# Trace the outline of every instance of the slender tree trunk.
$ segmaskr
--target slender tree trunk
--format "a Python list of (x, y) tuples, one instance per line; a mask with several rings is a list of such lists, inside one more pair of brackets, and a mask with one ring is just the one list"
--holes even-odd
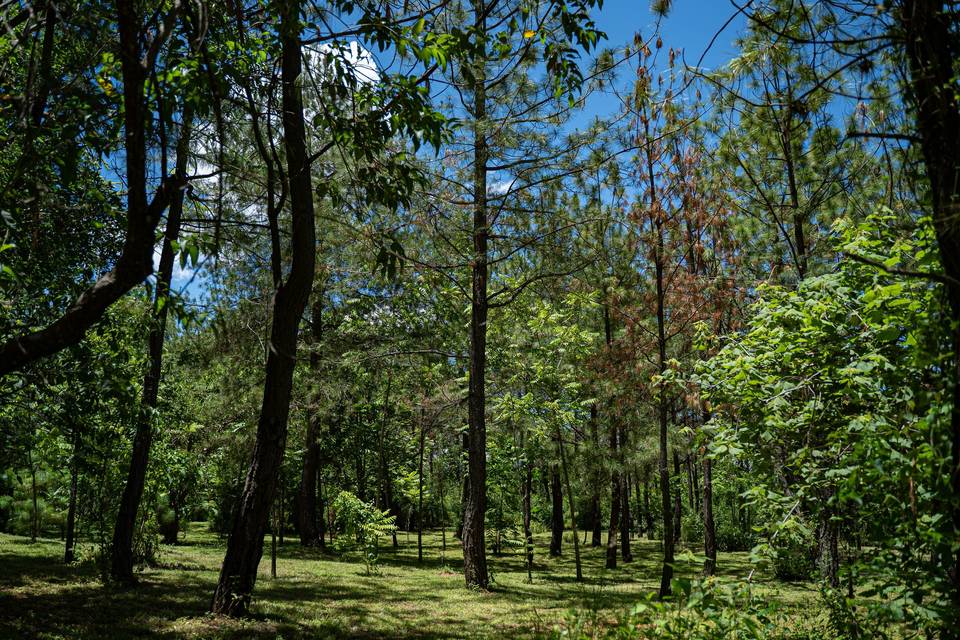
[[(602, 483), (602, 475), (599, 469), (594, 470), (595, 475), (591, 484), (592, 493), (591, 500), (591, 526), (592, 530), (591, 547), (599, 547), (602, 543), (602, 513), (600, 491)], [(601, 446), (598, 431), (598, 411), (595, 402), (590, 409), (590, 425), (591, 441), (595, 450), (599, 451)]]
[(531, 463), (528, 459), (525, 464), (523, 483), (523, 522), (526, 551), (526, 565), (528, 577), (528, 582), (532, 582), (532, 572), (534, 557), (534, 545), (531, 525), (532, 517), (532, 497), (533, 471)]
[(713, 501), (712, 492), (713, 488), (712, 475), (712, 459), (705, 455), (703, 462), (703, 476), (704, 480), (703, 491), (704, 537), (705, 562), (704, 571), (705, 576), (711, 576), (715, 573), (717, 557), (716, 534), (713, 513)]
[(674, 447), (673, 452), (674, 474), (676, 479), (674, 495), (674, 503), (673, 507), (674, 511), (673, 517), (674, 529), (674, 538), (677, 542), (681, 539), (682, 531), (682, 488), (680, 480), (680, 466), (679, 457), (676, 449)]
[(211, 608), (215, 614), (244, 615), (249, 606), (263, 550), (263, 539), (284, 453), (300, 320), (307, 304), (315, 269), (315, 235), (312, 187), (300, 88), (301, 54), (299, 2), (288, 0), (282, 4), (279, 30), (281, 45), (282, 115), (290, 194), (292, 265), (286, 282), (278, 286), (274, 298), (270, 348), (267, 357), (262, 405), (253, 455)]
[(422, 543), (423, 523), (423, 474), (424, 460), (425, 438), (425, 427), (424, 422), (423, 411), (421, 408), (421, 421), (419, 439), (418, 489), (418, 511), (417, 534), (418, 562), (422, 563), (423, 559), (423, 547)]
[[(179, 189), (171, 201), (161, 253), (152, 314), (152, 324), (148, 339), (148, 369), (144, 376), (139, 416), (126, 480), (120, 502), (111, 548), (111, 576), (116, 580), (129, 583), (134, 580), (133, 540), (138, 512), (144, 488), (153, 431), (153, 413), (157, 403), (162, 368), (163, 346), (165, 337), (168, 308), (167, 300), (170, 293), (174, 256), (173, 245), (179, 238), (185, 192)], [(182, 116), (182, 127), (176, 150), (176, 174), (185, 180), (192, 129), (193, 109), (185, 107)]]
[[(297, 522), (300, 541), (303, 546), (322, 546), (322, 534), (317, 525), (317, 492), (320, 458), (320, 449), (318, 440), (319, 420), (318, 394), (315, 393), (307, 412), (304, 456), (299, 491), (297, 498)], [(324, 291), (321, 289), (316, 292), (312, 307), (310, 342), (311, 350), (309, 361), (311, 374), (315, 378), (319, 378), (321, 361), (318, 351), (323, 335), (323, 323), (322, 316)]]
[(562, 495), (560, 472), (557, 465), (553, 464), (550, 468), (551, 486), (551, 540), (549, 552), (551, 556), (560, 556), (562, 552), (562, 538), (564, 529)]
[(649, 472), (645, 470), (644, 474), (643, 491), (644, 511), (646, 518), (646, 536), (648, 540), (652, 540), (655, 528), (652, 511), (650, 507), (649, 494)]
[(473, 71), (474, 106), (473, 115), (475, 121), (473, 147), (473, 240), (472, 281), (468, 410), (468, 468), (469, 484), (463, 522), (463, 545), (465, 581), (468, 587), (487, 588), (489, 583), (485, 550), (484, 522), (486, 507), (486, 457), (485, 392), (486, 340), (488, 307), (487, 289), (488, 265), (487, 175), (488, 147), (484, 128), (487, 116), (485, 63), (486, 19), (487, 13), (486, 0), (474, 0), (473, 7), (477, 49)]
[(79, 429), (74, 423), (72, 436), (71, 477), (67, 519), (66, 524), (64, 561), (67, 565), (74, 560), (75, 530), (78, 486), (79, 462)]
[[(624, 562), (632, 562), (633, 559), (630, 540), (631, 526), (630, 493), (629, 473), (624, 470), (620, 475), (621, 501), (620, 535), (621, 551), (621, 557)], [(620, 461), (621, 465), (625, 466), (625, 451), (627, 443), (625, 429), (621, 426), (619, 429), (619, 441)]]
[[(661, 490), (663, 526), (663, 544), (664, 554), (659, 595), (662, 599), (671, 594), (674, 556), (673, 516), (671, 511), (670, 480), (667, 458), (668, 452), (668, 401), (664, 384), (657, 387), (657, 405), (659, 452), (658, 467)], [(662, 216), (655, 215), (654, 220), (656, 235), (655, 266), (658, 364), (658, 373), (662, 376), (666, 371), (666, 348), (667, 344), (665, 310), (665, 285), (664, 262), (665, 246)], [(656, 180), (654, 175), (652, 150), (647, 149), (647, 169), (650, 189), (651, 211), (657, 206)], [(645, 119), (644, 124), (646, 140), (651, 140), (649, 119)]]
[(637, 538), (641, 537), (645, 531), (645, 508), (642, 501), (642, 496), (638, 473), (635, 470), (631, 475), (633, 482), (633, 489), (636, 505), (637, 514), (635, 519), (637, 530)]
[(576, 578), (577, 582), (581, 582), (583, 578), (578, 536), (576, 524), (576, 517), (574, 496), (570, 482), (568, 466), (562, 436), (558, 427), (557, 437), (557, 441), (560, 454), (563, 478), (567, 493), (570, 512), (574, 549), (576, 573)]
[(278, 516), (278, 507), (275, 501), (271, 521), (271, 579), (277, 579), (277, 533), (279, 517)]
[[(620, 486), (620, 473), (615, 468), (611, 474), (611, 507), (606, 552), (606, 569), (613, 569), (617, 568), (618, 542), (617, 538), (620, 525), (620, 501), (622, 496), (622, 492)], [(611, 426), (610, 435), (610, 446), (615, 455), (617, 447), (617, 441), (616, 428)]]

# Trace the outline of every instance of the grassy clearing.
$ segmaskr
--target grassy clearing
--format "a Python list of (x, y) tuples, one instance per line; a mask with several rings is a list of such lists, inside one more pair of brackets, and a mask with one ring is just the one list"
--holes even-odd
[[(632, 605), (641, 593), (655, 590), (659, 582), (659, 551), (657, 541), (634, 541), (634, 561), (610, 572), (603, 568), (604, 548), (583, 548), (585, 582), (575, 582), (572, 543), (568, 533), (563, 557), (554, 559), (541, 552), (548, 546), (547, 536), (540, 536), (533, 582), (529, 584), (521, 554), (489, 558), (495, 585), (491, 592), (468, 591), (462, 583), (460, 550), (450, 535), (445, 560), (441, 558), (440, 533), (426, 534), (424, 563), (417, 563), (415, 535), (400, 535), (400, 550), (385, 549), (381, 556), (382, 574), (368, 577), (359, 559), (305, 550), (289, 539), (279, 551), (277, 580), (269, 579), (269, 554), (262, 561), (251, 620), (237, 621), (213, 618), (205, 614), (216, 581), (224, 544), (197, 522), (190, 527), (184, 545), (164, 548), (160, 566), (143, 571), (137, 587), (128, 590), (101, 584), (93, 561), (64, 567), (61, 543), (50, 539), (31, 544), (28, 539), (0, 534), (0, 638), (337, 638), (341, 637), (434, 638), (530, 637), (549, 631), (570, 608), (593, 609), (612, 619)], [(816, 585), (776, 583), (761, 573), (754, 578), (763, 592), (800, 614), (816, 603)], [(720, 575), (745, 576), (750, 569), (746, 553), (720, 554)], [(699, 572), (699, 564), (680, 561), (678, 574), (692, 577)]]

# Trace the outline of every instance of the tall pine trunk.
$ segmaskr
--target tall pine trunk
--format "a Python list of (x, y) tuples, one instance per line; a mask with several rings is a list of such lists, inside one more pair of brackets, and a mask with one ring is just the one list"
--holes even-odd
[(468, 411), (468, 483), (465, 502), (462, 535), (465, 581), (467, 586), (487, 589), (489, 582), (485, 551), (486, 475), (485, 375), (488, 304), (487, 292), (488, 262), (487, 174), (488, 150), (485, 128), (487, 106), (485, 65), (486, 55), (486, 24), (487, 10), (485, 0), (474, 0), (473, 8), (477, 50), (475, 55), (473, 91), (474, 95), (473, 185), (473, 252), (472, 269)]

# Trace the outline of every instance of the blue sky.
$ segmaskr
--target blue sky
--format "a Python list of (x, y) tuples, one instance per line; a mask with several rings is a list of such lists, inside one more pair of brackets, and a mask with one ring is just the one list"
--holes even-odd
[[(673, 0), (672, 10), (660, 25), (665, 45), (684, 50), (688, 64), (695, 64), (713, 37), (736, 10), (729, 0)], [(651, 12), (649, 0), (605, 0), (602, 10), (595, 12), (594, 16), (599, 28), (607, 33), (608, 39), (605, 46), (617, 46), (632, 40), (633, 34), (639, 31), (643, 34), (652, 33), (657, 17)], [(745, 24), (744, 16), (738, 16), (718, 38), (704, 60), (704, 67), (713, 68), (721, 65), (737, 53), (733, 44), (735, 37)]]
[[(667, 17), (661, 21), (661, 33), (665, 46), (683, 50), (687, 64), (696, 64), (714, 36), (737, 10), (729, 0), (673, 0), (673, 6)], [(607, 34), (607, 40), (600, 45), (605, 48), (619, 48), (633, 41), (634, 34), (639, 31), (644, 36), (653, 32), (657, 17), (651, 12), (649, 0), (605, 0), (602, 9), (594, 11), (594, 18), (599, 28)], [(745, 24), (744, 16), (738, 16), (718, 37), (703, 59), (703, 67), (713, 69), (724, 64), (737, 53), (733, 42)], [(201, 296), (205, 292), (206, 284), (202, 272), (195, 275), (191, 269), (182, 270), (178, 268), (174, 274), (173, 287), (193, 297)], [(597, 96), (601, 102), (589, 105), (587, 111), (596, 114), (604, 113), (615, 107), (611, 98), (609, 104), (604, 104), (604, 96)]]

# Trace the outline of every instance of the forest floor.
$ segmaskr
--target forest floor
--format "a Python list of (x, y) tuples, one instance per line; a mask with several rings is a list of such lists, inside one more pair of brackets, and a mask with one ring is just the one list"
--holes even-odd
[[(239, 621), (211, 617), (205, 613), (218, 576), (225, 543), (199, 523), (192, 523), (182, 545), (162, 548), (159, 566), (142, 571), (136, 588), (103, 587), (90, 545), (81, 545), (81, 554), (92, 558), (66, 567), (62, 562), (62, 542), (44, 539), (32, 544), (27, 538), (0, 534), (0, 638), (86, 639), (99, 638), (396, 638), (533, 637), (546, 634), (572, 609), (593, 610), (613, 620), (659, 584), (660, 553), (657, 541), (633, 540), (634, 561), (611, 571), (604, 569), (604, 548), (582, 547), (584, 582), (576, 583), (571, 537), (567, 533), (562, 558), (547, 557), (548, 534), (539, 535), (533, 582), (529, 584), (521, 550), (488, 559), (495, 584), (490, 592), (468, 591), (463, 584), (461, 551), (449, 533), (447, 551), (443, 556), (439, 531), (425, 534), (424, 563), (417, 562), (416, 534), (399, 533), (400, 550), (383, 549), (380, 575), (367, 575), (358, 555), (339, 556), (302, 548), (290, 537), (278, 552), (277, 579), (271, 579), (268, 542), (255, 592), (251, 618)], [(766, 596), (799, 614), (816, 606), (817, 590), (813, 583), (780, 583), (759, 572), (753, 579)], [(721, 553), (718, 562), (720, 576), (746, 576), (750, 569), (747, 553)], [(690, 577), (698, 575), (700, 565), (688, 559), (678, 562), (678, 574)]]

